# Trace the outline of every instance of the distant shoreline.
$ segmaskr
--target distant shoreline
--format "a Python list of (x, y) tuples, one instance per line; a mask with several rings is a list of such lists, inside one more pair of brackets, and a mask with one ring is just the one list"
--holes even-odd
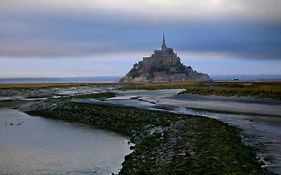
[[(115, 83), (119, 81), (122, 77), (120, 76), (98, 76), (96, 77), (40, 77), (32, 78), (28, 77), (8, 78), (0, 78), (0, 84), (9, 83), (97, 83), (101, 82), (110, 83)], [(234, 80), (239, 81), (281, 81), (281, 74), (270, 74), (250, 75), (240, 75), (236, 74), (238, 75), (211, 75), (211, 78), (216, 81), (230, 81)]]
[(84, 83), (101, 82), (110, 82), (108, 83), (118, 82), (121, 77), (109, 76), (105, 76), (107, 77), (56, 77), (30, 78), (0, 78), (0, 84), (9, 83)]
[(211, 75), (211, 78), (214, 80), (218, 81), (225, 80), (225, 81), (230, 80), (235, 80), (235, 79), (243, 81), (268, 81), (277, 80), (281, 80), (281, 74), (264, 74), (250, 75), (238, 74), (235, 74), (231, 75)]

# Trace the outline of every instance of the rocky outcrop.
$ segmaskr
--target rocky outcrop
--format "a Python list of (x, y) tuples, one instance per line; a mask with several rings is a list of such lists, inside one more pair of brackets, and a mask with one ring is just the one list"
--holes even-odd
[(134, 83), (157, 82), (176, 82), (197, 80), (211, 80), (207, 74), (199, 73), (193, 70), (190, 66), (186, 66), (182, 64), (180, 59), (177, 54), (173, 52), (173, 49), (166, 47), (164, 36), (162, 45), (161, 50), (155, 50), (151, 57), (144, 57), (143, 60), (138, 63), (136, 63), (126, 76), (121, 79), (120, 82), (127, 83)]

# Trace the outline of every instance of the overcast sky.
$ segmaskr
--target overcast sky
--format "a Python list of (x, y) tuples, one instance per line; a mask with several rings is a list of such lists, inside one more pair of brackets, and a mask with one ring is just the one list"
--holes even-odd
[(212, 74), (281, 74), (281, 0), (206, 0), (202, 1), (194, 0), (81, 0), (0, 0), (0, 77), (45, 77), (78, 76), (123, 76), (131, 67), (134, 62), (141, 60), (143, 56), (148, 56), (156, 49), (160, 47), (162, 34), (165, 33), (168, 46), (173, 47), (186, 65), (191, 65), (196, 71)]

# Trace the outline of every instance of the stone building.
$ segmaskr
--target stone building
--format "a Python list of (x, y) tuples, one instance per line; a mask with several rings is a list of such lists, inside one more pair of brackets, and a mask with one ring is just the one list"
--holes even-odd
[(153, 54), (149, 57), (144, 57), (143, 60), (135, 64), (128, 74), (119, 81), (122, 82), (134, 83), (157, 82), (173, 82), (182, 81), (203, 80), (209, 80), (209, 76), (206, 74), (199, 73), (193, 70), (190, 66), (188, 67), (182, 64), (179, 57), (174, 53), (173, 49), (166, 46), (165, 40), (165, 36), (163, 34), (163, 39), (162, 43), (161, 50), (155, 50)]

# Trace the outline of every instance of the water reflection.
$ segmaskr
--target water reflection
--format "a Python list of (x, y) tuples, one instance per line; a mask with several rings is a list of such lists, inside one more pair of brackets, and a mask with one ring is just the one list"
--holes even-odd
[(73, 124), (36, 117), (31, 117), (16, 110), (1, 108), (0, 113), (0, 174), (19, 174), (23, 175), (38, 174), (56, 174), (60, 175), (65, 174), (73, 174), (77, 175), (92, 174), (107, 175), (113, 173), (117, 173), (121, 167), (121, 164), (124, 160), (124, 156), (130, 153), (130, 151), (127, 138), (121, 136), (110, 132), (100, 130), (90, 127)]

